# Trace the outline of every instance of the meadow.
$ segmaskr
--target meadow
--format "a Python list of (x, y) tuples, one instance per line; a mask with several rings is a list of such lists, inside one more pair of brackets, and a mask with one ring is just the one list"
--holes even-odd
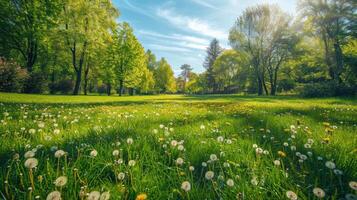
[(5, 199), (132, 199), (140, 200), (149, 199), (289, 199), (357, 199), (357, 100), (344, 98), (302, 99), (290, 96), (268, 97), (230, 95), (217, 95), (195, 96), (173, 95), (124, 97), (86, 96), (55, 96), (0, 93), (0, 182), (0, 198)]

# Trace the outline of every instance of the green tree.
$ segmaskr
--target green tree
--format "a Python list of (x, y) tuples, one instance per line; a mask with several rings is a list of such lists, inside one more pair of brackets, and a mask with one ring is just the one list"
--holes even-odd
[(132, 28), (125, 22), (118, 25), (118, 29), (114, 31), (113, 39), (112, 43), (108, 49), (108, 64), (112, 67), (119, 85), (119, 95), (121, 96), (124, 91), (124, 86), (133, 89), (139, 86), (141, 81), (140, 78), (142, 77), (143, 69), (147, 68), (146, 63), (146, 59), (144, 50), (142, 46), (135, 36)]
[(155, 77), (157, 90), (161, 93), (172, 93), (176, 92), (176, 86), (174, 74), (172, 69), (168, 62), (164, 59), (166, 58), (161, 58), (161, 59), (158, 63), (157, 69), (155, 70), (154, 77)]
[(190, 65), (186, 64), (182, 65), (180, 68), (182, 71), (180, 75), (182, 78), (183, 83), (182, 88), (182, 92), (185, 93), (186, 91), (186, 84), (189, 80), (190, 75), (192, 72), (192, 67)]
[(102, 1), (72, 0), (68, 0), (64, 6), (61, 18), (61, 25), (59, 29), (59, 35), (63, 36), (67, 48), (71, 54), (72, 65), (75, 72), (76, 81), (73, 93), (75, 95), (79, 94), (82, 78), (83, 69), (88, 52), (92, 49), (94, 49), (104, 44), (107, 39), (110, 38), (110, 30), (115, 27), (115, 21), (118, 15), (118, 12), (112, 4), (110, 0)]
[(219, 42), (215, 37), (211, 42), (209, 46), (206, 51), (207, 55), (206, 57), (203, 65), (206, 70), (207, 86), (209, 90), (210, 91), (214, 93), (216, 92), (217, 88), (212, 70), (213, 65), (215, 61), (218, 57), (223, 51), (223, 49), (219, 44)]

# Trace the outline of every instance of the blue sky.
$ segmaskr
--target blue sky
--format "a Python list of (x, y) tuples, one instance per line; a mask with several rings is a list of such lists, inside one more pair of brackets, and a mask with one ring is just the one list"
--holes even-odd
[(174, 69), (176, 76), (179, 72), (179, 69), (182, 64), (190, 64), (196, 73), (204, 71), (202, 65), (205, 55), (205, 51), (211, 39), (217, 38), (223, 47), (229, 48), (228, 39), (228, 33), (235, 20), (244, 10), (247, 7), (262, 3), (272, 3), (277, 4), (285, 11), (293, 15), (295, 14), (297, 0), (174, 0), (114, 0), (114, 4), (119, 8), (120, 14), (119, 21), (128, 21), (134, 29), (135, 34), (143, 45), (145, 49), (150, 49), (154, 52), (158, 59), (165, 57)]

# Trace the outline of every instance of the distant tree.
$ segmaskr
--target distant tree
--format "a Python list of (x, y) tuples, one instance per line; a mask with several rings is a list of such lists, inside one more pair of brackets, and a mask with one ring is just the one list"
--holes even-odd
[(183, 81), (183, 85), (182, 92), (185, 93), (186, 91), (186, 84), (189, 80), (190, 75), (192, 72), (192, 67), (190, 65), (186, 64), (182, 65), (180, 68), (182, 71), (180, 75), (181, 76)]
[(158, 66), (154, 74), (156, 82), (156, 86), (159, 92), (162, 93), (172, 93), (176, 92), (176, 86), (174, 74), (172, 69), (168, 62), (164, 59), (166, 58), (160, 58), (162, 59), (158, 62)]
[(245, 85), (245, 82), (247, 78), (247, 71), (246, 67), (247, 63), (247, 56), (243, 53), (239, 53), (234, 50), (226, 50), (218, 57), (213, 66), (212, 70), (215, 75), (215, 82), (218, 87), (218, 91), (222, 91), (226, 93), (229, 92), (230, 88), (236, 88), (243, 89)]
[(208, 89), (212, 91), (212, 92), (216, 92), (217, 88), (214, 77), (215, 76), (212, 71), (212, 68), (215, 61), (218, 57), (223, 51), (223, 49), (219, 44), (219, 42), (215, 37), (211, 42), (209, 46), (206, 51), (207, 54), (203, 65), (206, 70), (207, 82)]
[(157, 63), (155, 53), (154, 55), (150, 49), (148, 49), (145, 54), (146, 54), (147, 60), (148, 69), (153, 72), (156, 68), (157, 67)]
[(147, 67), (146, 64), (146, 59), (144, 50), (142, 46), (135, 36), (132, 29), (127, 22), (119, 24), (118, 29), (114, 31), (113, 37), (113, 41), (108, 50), (108, 59), (107, 63), (111, 66), (108, 68), (113, 70), (116, 75), (116, 79), (119, 85), (119, 95), (121, 96), (124, 91), (124, 86), (132, 89), (138, 86), (141, 82), (140, 77), (142, 77), (143, 72), (142, 70)]
[(147, 94), (153, 92), (155, 86), (155, 82), (153, 72), (148, 69), (149, 68), (144, 67), (142, 73), (142, 77), (140, 77), (140, 81), (141, 80), (139, 88), (140, 88), (140, 92), (143, 93)]

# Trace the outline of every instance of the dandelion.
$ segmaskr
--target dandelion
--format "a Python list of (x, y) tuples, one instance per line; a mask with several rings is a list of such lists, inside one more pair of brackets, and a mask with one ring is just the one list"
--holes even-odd
[(171, 146), (176, 147), (178, 143), (176, 140), (172, 140), (171, 142)]
[(118, 174), (118, 179), (120, 180), (124, 180), (125, 178), (125, 173), (121, 172)]
[(283, 146), (288, 147), (289, 145), (286, 141), (285, 143), (284, 141)]
[(26, 158), (31, 158), (35, 156), (35, 151), (34, 153), (31, 149), (31, 151), (27, 151), (24, 155), (24, 158), (28, 159)]
[(207, 180), (211, 180), (214, 176), (214, 172), (212, 171), (208, 171), (205, 173), (205, 177)]
[(206, 162), (202, 162), (201, 166), (202, 164), (202, 167), (207, 167), (207, 163)]
[(297, 200), (298, 198), (296, 194), (297, 193), (295, 193), (292, 191), (287, 191), (286, 194), (287, 198), (291, 200)]
[(232, 179), (228, 179), (226, 182), (226, 183), (229, 187), (233, 187), (234, 185), (234, 181)]
[(357, 195), (351, 194), (346, 194), (345, 196), (346, 200), (357, 200)]
[(278, 160), (274, 160), (274, 165), (276, 166), (280, 166), (281, 164), (282, 163)]
[(59, 158), (65, 155), (67, 153), (65, 151), (61, 150), (57, 150), (54, 155), (56, 158)]
[(28, 158), (25, 162), (24, 164), (26, 168), (31, 169), (35, 168), (35, 166), (36, 168), (38, 164), (38, 160), (35, 158)]
[(261, 148), (256, 148), (255, 150), (257, 155), (259, 155), (263, 153), (263, 149)]
[(325, 164), (326, 167), (330, 169), (335, 169), (336, 167), (335, 163), (331, 161), (327, 161)]
[(44, 128), (45, 124), (44, 122), (39, 122), (38, 125), (39, 128)]
[(35, 134), (36, 132), (36, 130), (34, 129), (29, 129), (28, 133), (29, 131), (29, 134)]
[(165, 127), (163, 126), (165, 125), (161, 124), (158, 126), (162, 129)]
[(337, 175), (343, 175), (343, 172), (342, 171), (338, 169), (334, 169), (333, 172)]
[(95, 149), (91, 151), (90, 154), (91, 157), (95, 157), (99, 154), (98, 153)]
[(219, 160), (218, 159), (216, 154), (211, 154), (210, 156), (210, 160), (213, 161)]
[(99, 200), (100, 196), (100, 192), (98, 191), (94, 191), (90, 192), (87, 199), (90, 200)]
[(349, 187), (354, 190), (357, 191), (357, 182), (353, 181), (350, 181), (349, 183)]
[(109, 200), (110, 198), (110, 193), (108, 192), (103, 192), (100, 197), (100, 200)]
[(58, 187), (62, 187), (66, 185), (67, 181), (68, 180), (66, 176), (61, 176), (57, 178), (54, 182), (55, 186)]
[(146, 200), (147, 199), (147, 195), (144, 193), (140, 193), (142, 194), (137, 195), (136, 200)]
[(269, 153), (269, 151), (265, 150), (263, 152), (264, 155), (268, 155)]
[(282, 151), (278, 151), (278, 155), (281, 157), (286, 157), (286, 153)]
[(195, 170), (194, 166), (189, 166), (189, 169), (191, 172)]
[(182, 165), (184, 162), (185, 161), (181, 158), (178, 158), (176, 161), (177, 166), (178, 165)]
[(229, 168), (230, 166), (231, 165), (227, 162), (224, 162), (223, 165), (225, 168)]
[(135, 160), (130, 160), (128, 163), (129, 166), (131, 167), (135, 166), (136, 162)]
[(190, 191), (191, 190), (191, 186), (190, 182), (186, 181), (184, 181), (183, 183), (182, 181), (181, 188), (182, 189), (186, 192)]
[(133, 139), (131, 138), (127, 138), (127, 142), (126, 140), (127, 144), (131, 145), (132, 143), (133, 145)]
[(206, 128), (205, 127), (204, 125), (200, 125), (200, 129), (202, 130)]
[(253, 144), (252, 146), (254, 149), (258, 148), (258, 145), (257, 144)]
[(305, 145), (304, 143), (304, 147), (307, 149), (310, 149), (311, 148), (311, 144), (306, 143)]
[(112, 153), (113, 156), (118, 156), (119, 154), (119, 150), (114, 150)]
[(325, 193), (323, 189), (317, 187), (313, 189), (313, 192), (316, 197), (320, 198), (324, 198), (325, 197)]
[(58, 191), (54, 191), (50, 193), (47, 195), (47, 196), (46, 200), (61, 200), (62, 198), (61, 197), (61, 193)]
[(253, 177), (251, 180), (251, 184), (255, 186), (259, 185), (258, 184), (258, 182), (257, 177)]
[(223, 136), (219, 136), (218, 138), (217, 136), (217, 141), (219, 142), (223, 142), (224, 141), (224, 137)]
[(179, 145), (178, 148), (179, 151), (183, 151), (185, 149), (183, 145)]

